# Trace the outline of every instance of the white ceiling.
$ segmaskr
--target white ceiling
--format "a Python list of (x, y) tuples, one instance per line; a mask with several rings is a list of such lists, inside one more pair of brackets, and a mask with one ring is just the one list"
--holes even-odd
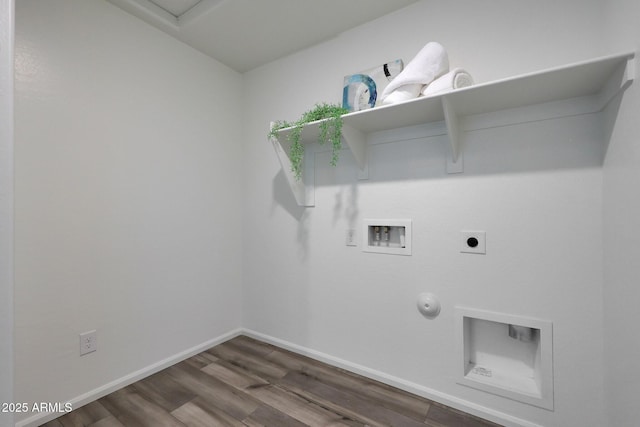
[(176, 17), (176, 18), (182, 15), (192, 8), (202, 0), (151, 0), (151, 2), (164, 9)]
[(204, 53), (240, 72), (248, 71), (261, 65), (334, 37), (344, 31), (404, 7), (419, 0), (107, 0)]

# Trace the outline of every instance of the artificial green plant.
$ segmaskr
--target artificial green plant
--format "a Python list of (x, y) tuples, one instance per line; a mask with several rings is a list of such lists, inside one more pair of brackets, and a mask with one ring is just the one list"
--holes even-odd
[(288, 136), (290, 144), (289, 156), (291, 164), (291, 169), (296, 179), (300, 181), (302, 173), (302, 164), (304, 152), (304, 147), (301, 142), (301, 136), (304, 125), (313, 122), (322, 120), (319, 125), (319, 143), (324, 144), (330, 142), (332, 146), (332, 156), (330, 164), (336, 166), (341, 148), (341, 141), (343, 122), (342, 116), (350, 111), (341, 106), (334, 104), (321, 103), (314, 106), (314, 108), (303, 113), (301, 117), (296, 122), (278, 121), (275, 122), (269, 134), (270, 139), (276, 137), (279, 130), (286, 128), (292, 128)]

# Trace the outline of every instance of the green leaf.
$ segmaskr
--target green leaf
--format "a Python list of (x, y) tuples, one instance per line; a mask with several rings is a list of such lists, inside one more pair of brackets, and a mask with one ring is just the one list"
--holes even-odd
[(289, 134), (288, 139), (291, 143), (291, 147), (289, 153), (293, 173), (297, 181), (301, 180), (302, 170), (302, 165), (304, 154), (304, 147), (300, 141), (303, 128), (305, 124), (321, 120), (325, 120), (318, 125), (320, 130), (318, 143), (323, 144), (331, 141), (332, 149), (332, 158), (330, 164), (336, 166), (342, 145), (341, 143), (342, 129), (343, 124), (342, 115), (347, 114), (348, 110), (336, 104), (320, 103), (322, 104), (316, 104), (314, 108), (303, 113), (300, 119), (293, 123), (282, 121), (276, 121), (268, 135), (271, 138), (277, 137), (277, 132), (283, 128), (292, 127), (293, 129)]

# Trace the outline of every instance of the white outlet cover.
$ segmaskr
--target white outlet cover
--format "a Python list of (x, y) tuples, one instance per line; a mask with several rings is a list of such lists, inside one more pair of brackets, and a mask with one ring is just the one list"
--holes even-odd
[[(464, 230), (460, 232), (460, 252), (463, 253), (482, 254), (486, 254), (486, 231), (466, 231)], [(474, 242), (476, 243), (474, 247)]]
[(80, 356), (84, 355), (88, 353), (95, 352), (97, 349), (97, 334), (96, 330), (93, 330), (80, 334)]

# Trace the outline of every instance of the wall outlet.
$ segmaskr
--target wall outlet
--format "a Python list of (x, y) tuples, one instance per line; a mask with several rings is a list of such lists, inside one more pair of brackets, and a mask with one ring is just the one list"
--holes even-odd
[(356, 230), (354, 229), (347, 229), (346, 232), (346, 246), (357, 246), (356, 235)]
[(465, 253), (486, 254), (486, 231), (461, 231), (460, 234), (461, 239), (460, 243), (461, 245), (460, 252)]
[(97, 351), (97, 341), (96, 330), (91, 330), (93, 331), (88, 331), (83, 333), (79, 335), (80, 339), (80, 354), (81, 356), (89, 353)]

